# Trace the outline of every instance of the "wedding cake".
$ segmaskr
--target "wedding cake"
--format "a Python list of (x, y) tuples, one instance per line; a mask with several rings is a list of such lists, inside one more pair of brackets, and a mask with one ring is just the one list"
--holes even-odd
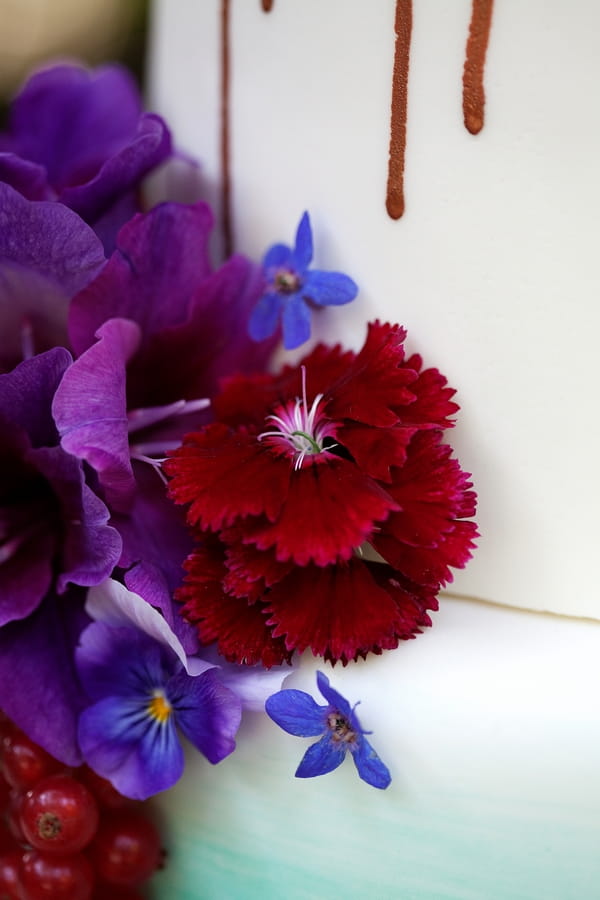
[[(596, 693), (600, 670), (600, 594), (595, 569), (599, 496), (596, 342), (600, 324), (598, 263), (600, 111), (594, 95), (600, 72), (597, 44), (600, 10), (589, 0), (550, 2), (404, 0), (273, 0), (158, 0), (153, 7), (148, 104), (168, 120), (181, 151), (200, 160), (200, 194), (213, 203), (224, 226), (215, 243), (216, 256), (236, 250), (258, 259), (275, 240), (290, 239), (304, 210), (310, 211), (318, 266), (349, 273), (359, 286), (359, 297), (345, 309), (328, 308), (315, 320), (318, 338), (359, 348), (370, 320), (399, 322), (408, 330), (408, 347), (439, 367), (457, 389), (461, 413), (451, 441), (477, 489), (480, 538), (472, 562), (457, 575), (426, 633), (379, 657), (327, 671), (333, 685), (364, 710), (361, 718), (394, 776), (390, 790), (378, 793), (357, 780), (349, 764), (323, 779), (294, 780), (299, 742), (259, 716), (243, 723), (236, 753), (216, 768), (191, 758), (185, 778), (157, 804), (172, 836), (171, 864), (157, 880), (156, 896), (175, 898), (318, 898), (340, 893), (349, 898), (549, 898), (583, 900), (597, 896), (600, 867), (596, 836), (600, 806), (600, 726)], [(286, 684), (313, 693), (316, 662), (307, 654)]]

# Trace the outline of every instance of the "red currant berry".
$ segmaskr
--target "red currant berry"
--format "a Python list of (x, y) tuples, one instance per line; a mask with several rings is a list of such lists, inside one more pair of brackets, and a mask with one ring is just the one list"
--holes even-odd
[(94, 877), (92, 869), (87, 859), (80, 853), (62, 856), (44, 853), (37, 850), (33, 850), (24, 854), (21, 866), (21, 879), (28, 900), (88, 900), (92, 896)]
[(38, 783), (24, 795), (20, 811), (20, 823), (27, 841), (34, 847), (52, 853), (74, 853), (87, 845), (95, 833), (98, 825), (98, 808), (92, 795), (85, 786), (68, 775), (59, 774), (49, 776)]
[(14, 840), (21, 844), (26, 844), (27, 842), (20, 823), (20, 813), (24, 795), (17, 791), (11, 790), (8, 802), (5, 808), (5, 821), (8, 829)]
[(14, 788), (21, 790), (26, 790), (31, 787), (44, 777), (56, 771), (61, 767), (60, 763), (23, 733), (16, 730), (4, 738), (1, 771), (7, 782)]
[(10, 851), (12, 852), (0, 854), (0, 897), (3, 900), (23, 900), (24, 896), (21, 883), (21, 851)]
[(90, 847), (90, 856), (99, 879), (114, 885), (133, 886), (147, 879), (161, 865), (162, 855), (159, 833), (153, 823), (138, 813), (130, 810), (124, 810), (116, 815), (106, 816), (101, 822), (97, 834)]

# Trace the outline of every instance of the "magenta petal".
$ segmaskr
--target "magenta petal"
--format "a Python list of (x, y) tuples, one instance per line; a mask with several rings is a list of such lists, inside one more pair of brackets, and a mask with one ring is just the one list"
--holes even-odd
[(82, 762), (77, 741), (77, 718), (86, 701), (81, 689), (73, 661), (74, 649), (81, 629), (87, 621), (82, 611), (82, 597), (79, 592), (71, 591), (59, 601), (51, 595), (46, 598), (38, 610), (26, 619), (0, 628), (0, 708), (37, 743), (58, 759), (68, 765), (78, 765)]
[(115, 317), (129, 318), (139, 324), (145, 339), (154, 333), (186, 321), (193, 293), (211, 271), (208, 256), (208, 238), (212, 223), (212, 215), (207, 205), (186, 206), (175, 204), (162, 204), (144, 215), (138, 215), (120, 230), (117, 242), (117, 248), (99, 277), (73, 300), (69, 320), (69, 331), (72, 343), (79, 354), (93, 344), (96, 332), (106, 320)]
[(131, 505), (135, 492), (135, 481), (130, 461), (126, 404), (126, 364), (139, 347), (140, 335), (138, 326), (133, 322), (123, 319), (114, 319), (105, 323), (97, 332), (99, 340), (76, 361), (66, 373), (56, 393), (53, 404), (53, 412), (60, 435), (63, 449), (88, 463), (97, 473), (108, 503), (114, 510), (127, 511)]

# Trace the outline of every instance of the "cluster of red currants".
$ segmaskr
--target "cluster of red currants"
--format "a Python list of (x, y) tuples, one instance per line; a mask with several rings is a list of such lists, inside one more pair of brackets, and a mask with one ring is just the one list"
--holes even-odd
[(70, 770), (33, 742), (0, 714), (0, 804), (3, 814), (0, 824), (0, 900), (141, 900), (140, 886), (162, 865), (164, 854), (157, 829), (140, 809), (141, 804), (127, 799), (117, 792), (110, 783), (85, 766)]

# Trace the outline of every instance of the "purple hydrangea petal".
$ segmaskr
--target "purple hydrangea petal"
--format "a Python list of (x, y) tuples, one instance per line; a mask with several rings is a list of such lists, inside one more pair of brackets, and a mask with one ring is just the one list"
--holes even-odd
[(128, 193), (137, 186), (144, 176), (169, 156), (171, 152), (171, 140), (170, 133), (160, 116), (145, 114), (139, 120), (136, 133), (126, 145), (103, 163), (97, 175), (86, 183), (73, 187), (66, 187), (60, 194), (60, 200), (75, 211), (86, 221), (93, 223), (109, 209), (124, 194)]
[(325, 722), (327, 709), (318, 705), (311, 695), (299, 690), (289, 689), (274, 694), (266, 700), (265, 707), (267, 714), (283, 729), (292, 735), (304, 737), (314, 736), (322, 734), (326, 726)]
[(177, 724), (188, 739), (212, 763), (218, 763), (235, 749), (235, 738), (241, 719), (241, 704), (239, 698), (219, 681), (213, 669), (195, 677), (191, 677), (182, 671), (171, 678), (167, 684), (167, 694), (175, 709)]
[(85, 482), (81, 462), (58, 447), (32, 449), (27, 456), (45, 477), (53, 489), (60, 503), (64, 531), (61, 548), (60, 572), (57, 578), (57, 590), (62, 594), (69, 583), (87, 586), (99, 583), (109, 575), (119, 559), (122, 544), (118, 531), (108, 524), (109, 513), (105, 505), (93, 492)]
[(295, 268), (301, 273), (305, 272), (311, 262), (313, 255), (313, 249), (312, 232), (308, 212), (305, 211), (302, 216), (297, 229), (293, 254), (295, 262)]
[(193, 293), (211, 271), (208, 255), (208, 239), (212, 224), (212, 214), (206, 205), (186, 206), (175, 204), (162, 204), (144, 215), (139, 215), (122, 228), (118, 238), (117, 249), (98, 278), (72, 300), (69, 322), (69, 333), (76, 352), (81, 353), (94, 343), (96, 331), (108, 318), (129, 318), (139, 324), (145, 341), (154, 333), (187, 321)]
[(71, 355), (64, 348), (55, 348), (21, 363), (9, 373), (0, 375), (0, 415), (8, 422), (23, 429), (27, 433), (30, 443), (35, 447), (53, 445), (58, 442), (58, 434), (51, 412), (52, 399), (63, 375), (71, 362)]
[(25, 159), (13, 153), (0, 152), (0, 181), (9, 185), (27, 199), (37, 201), (51, 199), (51, 192), (48, 186), (45, 167)]
[(284, 345), (285, 349), (294, 349), (309, 339), (310, 335), (310, 311), (306, 303), (300, 294), (289, 295), (284, 304), (282, 318)]
[(123, 319), (112, 319), (101, 326), (97, 333), (98, 341), (77, 359), (65, 375), (55, 395), (52, 409), (61, 437), (61, 444), (64, 450), (85, 461), (96, 471), (108, 504), (115, 510), (126, 511), (132, 504), (135, 492), (135, 480), (131, 466), (129, 450), (128, 421), (126, 411), (126, 364), (136, 351), (141, 340), (139, 327), (133, 322)]
[(343, 305), (353, 300), (359, 291), (355, 282), (348, 276), (342, 273), (316, 270), (309, 270), (304, 279), (302, 289), (302, 295), (308, 298), (314, 303), (320, 306), (333, 305)]
[(81, 689), (73, 661), (74, 647), (85, 618), (83, 614), (83, 598), (79, 592), (72, 590), (59, 600), (50, 594), (29, 618), (0, 628), (0, 708), (37, 743), (58, 759), (68, 765), (78, 765), (82, 762), (77, 740), (77, 718), (86, 701)]
[[(317, 685), (319, 690), (330, 706), (342, 714), (343, 716), (354, 724), (358, 725), (358, 722), (348, 701), (331, 686), (328, 677), (320, 671), (317, 671)], [(357, 730), (361, 730), (359, 726)]]
[(141, 110), (138, 91), (131, 77), (125, 69), (112, 65), (102, 67), (92, 72), (78, 65), (64, 64), (45, 68), (31, 76), (13, 102), (10, 117), (10, 131), (15, 153), (44, 165), (48, 171), (50, 181), (59, 188), (88, 180), (98, 169), (103, 162), (115, 153), (134, 135)]
[(285, 302), (284, 298), (279, 294), (270, 292), (263, 295), (252, 311), (248, 323), (248, 332), (252, 339), (256, 341), (261, 341), (275, 334), (277, 330), (282, 309)]
[(0, 547), (0, 627), (15, 620), (24, 619), (37, 608), (50, 588), (54, 575), (53, 559), (57, 544), (56, 537), (51, 533), (34, 534), (31, 538), (23, 543), (16, 552), (6, 559), (2, 558), (2, 554), (7, 550), (6, 546)]
[(290, 247), (284, 244), (275, 244), (269, 248), (263, 259), (263, 270), (268, 271), (283, 268), (291, 270), (295, 269), (295, 262), (293, 252)]
[(381, 789), (387, 788), (391, 782), (391, 776), (390, 772), (366, 739), (362, 737), (352, 755), (355, 764), (360, 778), (372, 786)]
[(321, 740), (309, 747), (303, 757), (295, 773), (296, 777), (303, 778), (312, 777), (329, 773), (337, 768), (343, 762), (345, 755), (345, 748), (335, 744), (331, 740), (329, 735), (325, 735)]
[(79, 725), (79, 740), (85, 760), (97, 773), (109, 780), (120, 793), (133, 799), (144, 800), (158, 792), (169, 788), (181, 777), (184, 767), (183, 751), (176, 734), (172, 716), (162, 724), (153, 719), (139, 702), (133, 699), (111, 696), (105, 698), (87, 709), (81, 715)]

